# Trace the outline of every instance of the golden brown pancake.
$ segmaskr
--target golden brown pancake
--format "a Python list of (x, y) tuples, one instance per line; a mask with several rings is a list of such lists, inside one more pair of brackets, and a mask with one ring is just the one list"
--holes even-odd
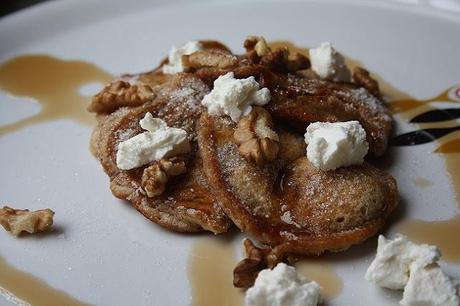
[(280, 139), (280, 150), (277, 159), (264, 166), (259, 166), (244, 159), (240, 154), (233, 138), (235, 123), (224, 117), (214, 117), (205, 113), (201, 116), (198, 131), (199, 148), (203, 159), (204, 168), (213, 195), (236, 226), (261, 242), (272, 247), (272, 254), (279, 258), (287, 254), (319, 254), (325, 251), (339, 251), (361, 242), (375, 234), (384, 224), (387, 218), (397, 205), (398, 197), (396, 182), (391, 176), (366, 163), (361, 166), (346, 167), (331, 171), (318, 170), (311, 165), (305, 156), (305, 146), (302, 136), (278, 126), (276, 130)]
[[(100, 118), (99, 123), (93, 133), (91, 142), (92, 150), (98, 158), (111, 181), (111, 189), (113, 194), (118, 197), (130, 201), (137, 210), (155, 223), (172, 230), (182, 232), (194, 232), (206, 230), (216, 233), (226, 232), (231, 223), (209, 193), (209, 187), (203, 171), (201, 157), (197, 149), (195, 125), (200, 115), (203, 110), (200, 103), (204, 95), (209, 92), (208, 86), (194, 76), (187, 74), (179, 74), (172, 77), (160, 85), (153, 87), (153, 98), (140, 106), (134, 107), (122, 107), (115, 111)], [(148, 111), (155, 117), (163, 119), (169, 126), (181, 128), (187, 131), (189, 139), (192, 145), (192, 152), (185, 156), (187, 172), (180, 176), (170, 178), (162, 195), (150, 198), (140, 192), (142, 172), (149, 165), (126, 171), (119, 170), (116, 164), (116, 152), (119, 143), (144, 131), (139, 127), (139, 120), (143, 118)]]
[[(297, 59), (290, 59), (286, 50), (280, 49), (272, 51), (261, 57), (256, 55), (249, 49), (245, 54), (236, 56), (237, 61), (225, 68), (204, 66), (192, 68), (191, 72), (211, 86), (218, 77), (228, 72), (233, 72), (236, 78), (245, 78), (253, 75), (262, 87), (266, 87), (271, 91), (272, 101), (267, 105), (267, 109), (275, 119), (281, 120), (303, 133), (309, 124), (315, 122), (333, 122), (358, 120), (366, 131), (371, 153), (375, 156), (382, 156), (386, 150), (393, 125), (393, 121), (389, 111), (383, 102), (376, 95), (378, 91), (378, 83), (369, 76), (365, 79), (375, 82), (376, 89), (373, 95), (366, 88), (357, 83), (340, 83), (322, 80), (318, 79), (311, 70), (304, 70), (309, 67), (309, 59), (297, 56)], [(365, 71), (361, 67), (359, 71)]]
[[(165, 75), (160, 70), (167, 59), (152, 71), (138, 75), (125, 75), (123, 79), (132, 83), (148, 85), (152, 91), (152, 98), (129, 104), (122, 102), (108, 112), (98, 114), (99, 126), (94, 130), (91, 143), (92, 149), (111, 179), (111, 190), (117, 197), (129, 200), (140, 212), (153, 221), (173, 230), (187, 232), (207, 230), (217, 233), (226, 231), (231, 224), (224, 211), (239, 228), (271, 247), (274, 255), (295, 254), (318, 254), (327, 250), (338, 251), (367, 239), (380, 229), (398, 201), (397, 187), (393, 178), (368, 164), (324, 172), (311, 166), (305, 156), (305, 145), (302, 134), (309, 123), (317, 121), (338, 121), (359, 120), (367, 132), (371, 150), (376, 157), (385, 152), (392, 125), (392, 121), (384, 104), (364, 88), (352, 83), (333, 83), (302, 75), (298, 71), (309, 67), (308, 59), (298, 56), (294, 61), (287, 56), (286, 50), (274, 50), (260, 57), (250, 45), (244, 55), (235, 56), (224, 45), (214, 41), (201, 41), (205, 50), (183, 57), (187, 72), (176, 75)], [(272, 101), (265, 107), (273, 116), (280, 139), (280, 151), (276, 160), (264, 166), (257, 166), (241, 157), (233, 139), (234, 123), (225, 118), (202, 115), (201, 99), (210, 90), (214, 79), (230, 71), (238, 78), (254, 76), (261, 86), (271, 89)], [(114, 160), (118, 143), (141, 132), (139, 121), (147, 112), (163, 119), (171, 126), (183, 128), (189, 133), (193, 148), (192, 153), (186, 156), (187, 174), (171, 178), (163, 195), (151, 199), (139, 192), (143, 168), (120, 172)], [(199, 146), (195, 141), (196, 125), (199, 120)], [(298, 134), (292, 127), (302, 132)]]
[(303, 132), (310, 123), (317, 122), (332, 122), (358, 120), (366, 131), (370, 149), (374, 156), (381, 156), (386, 151), (388, 140), (392, 130), (393, 122), (392, 118), (384, 103), (364, 88), (351, 83), (337, 83), (313, 79), (309, 79), (293, 76), (289, 76), (270, 88), (272, 99), (266, 108), (274, 117), (282, 120), (296, 127)]

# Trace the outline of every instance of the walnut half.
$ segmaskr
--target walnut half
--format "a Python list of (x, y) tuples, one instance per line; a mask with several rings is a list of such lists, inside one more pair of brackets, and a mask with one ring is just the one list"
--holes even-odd
[(5, 206), (0, 209), (0, 223), (6, 230), (11, 232), (15, 236), (19, 236), (23, 232), (27, 232), (31, 234), (48, 230), (52, 226), (54, 213), (51, 209), (45, 209), (34, 211), (30, 211), (27, 209), (22, 210), (18, 209), (15, 209)]
[(233, 272), (233, 283), (235, 287), (242, 288), (248, 288), (254, 285), (254, 283), (260, 271), (266, 269), (272, 269), (279, 263), (285, 260), (285, 254), (267, 246), (257, 247), (250, 239), (245, 239), (243, 242), (244, 252), (246, 257), (238, 263)]
[(118, 108), (124, 106), (138, 106), (154, 98), (154, 94), (151, 87), (145, 84), (141, 84), (133, 85), (125, 81), (118, 80), (107, 85), (97, 94), (93, 97), (91, 102), (87, 109), (89, 112), (102, 113), (108, 113), (112, 112)]
[(262, 165), (272, 161), (276, 158), (279, 150), (279, 138), (277, 134), (273, 129), (273, 123), (270, 115), (266, 110), (261, 107), (253, 107), (249, 115), (242, 117), (238, 123), (233, 136), (236, 143), (239, 147), (239, 151), (242, 156), (248, 160), (254, 162), (258, 165)]
[(141, 181), (141, 185), (143, 190), (148, 197), (152, 197), (160, 195), (164, 192), (168, 179), (173, 176), (177, 176), (186, 172), (186, 167), (184, 161), (180, 161), (176, 159), (162, 159), (155, 162), (148, 167), (144, 169)]
[(269, 268), (269, 265), (267, 261), (267, 257), (270, 252), (270, 248), (260, 248), (255, 246), (251, 240), (245, 238), (243, 245), (246, 257), (238, 263), (233, 272), (233, 283), (235, 287), (242, 288), (248, 288), (253, 286), (259, 272), (264, 269)]

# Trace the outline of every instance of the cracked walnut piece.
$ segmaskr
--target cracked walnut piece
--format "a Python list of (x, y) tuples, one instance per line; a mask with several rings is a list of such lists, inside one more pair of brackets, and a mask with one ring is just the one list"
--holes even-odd
[(245, 47), (247, 51), (254, 50), (255, 50), (256, 54), (260, 57), (264, 56), (271, 51), (264, 37), (254, 36), (248, 36), (245, 41), (244, 43), (244, 47)]
[(268, 256), (270, 252), (270, 248), (266, 247), (260, 248), (255, 246), (253, 242), (248, 239), (243, 240), (243, 245), (246, 257), (238, 263), (233, 272), (233, 283), (235, 287), (240, 288), (248, 288), (253, 286), (259, 272), (264, 269), (269, 268), (273, 268), (277, 263), (270, 264), (267, 260)]
[(241, 155), (248, 160), (255, 162), (256, 164), (260, 166), (274, 160), (278, 154), (279, 148), (279, 138), (277, 134), (273, 129), (273, 123), (270, 115), (263, 107), (253, 107), (251, 112), (247, 115), (241, 118), (234, 132), (234, 140), (239, 147), (238, 149)]
[(310, 61), (307, 57), (299, 53), (291, 55), (288, 48), (284, 48), (272, 50), (263, 37), (253, 36), (248, 36), (244, 42), (244, 46), (246, 50), (246, 55), (252, 62), (261, 64), (274, 71), (281, 72), (289, 72), (294, 73), (300, 70), (304, 70), (310, 68)]
[(118, 80), (107, 85), (97, 94), (93, 97), (91, 103), (88, 107), (88, 112), (103, 113), (110, 113), (123, 106), (138, 106), (154, 98), (154, 94), (151, 87), (145, 84), (139, 84), (133, 85), (125, 81)]
[(168, 179), (173, 176), (177, 176), (186, 172), (186, 167), (184, 161), (178, 161), (175, 159), (162, 159), (155, 162), (148, 167), (144, 169), (142, 177), (141, 184), (143, 190), (148, 197), (152, 197), (160, 195), (164, 192)]
[(0, 223), (6, 230), (11, 232), (15, 236), (19, 236), (23, 232), (27, 232), (31, 234), (46, 231), (52, 226), (54, 213), (51, 209), (45, 209), (34, 211), (30, 211), (27, 209), (22, 210), (18, 209), (15, 209), (5, 206), (0, 210)]

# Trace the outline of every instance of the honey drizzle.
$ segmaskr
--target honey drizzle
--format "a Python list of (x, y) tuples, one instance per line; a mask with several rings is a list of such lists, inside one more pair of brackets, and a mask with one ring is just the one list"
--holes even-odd
[(329, 262), (325, 260), (313, 259), (305, 259), (296, 263), (296, 268), (299, 274), (306, 276), (309, 280), (313, 280), (317, 282), (321, 287), (321, 295), (327, 299), (331, 299), (337, 297), (341, 292), (343, 288), (343, 281), (337, 274), (334, 270), (332, 266)]
[(104, 85), (112, 79), (112, 75), (92, 64), (81, 61), (67, 61), (44, 55), (23, 55), (7, 61), (0, 66), (0, 90), (15, 96), (32, 98), (42, 106), (40, 112), (34, 115), (0, 127), (0, 136), (16, 131), (27, 126), (58, 119), (70, 119), (88, 125), (95, 125), (94, 115), (87, 113), (86, 108), (89, 98), (79, 94), (80, 87), (89, 83), (100, 83)]
[[(460, 232), (460, 213), (448, 220), (438, 221), (404, 220), (398, 225), (397, 229), (415, 241), (437, 245), (441, 250), (443, 255), (443, 259), (450, 261), (460, 262), (460, 235), (456, 235)], [(446, 167), (452, 182), (455, 189), (457, 204), (460, 209), (460, 174), (458, 170), (460, 167), (460, 142), (460, 133), (453, 133), (442, 138), (438, 141), (440, 145), (434, 154), (442, 154), (445, 160)]]
[[(95, 121), (94, 116), (88, 113), (85, 106), (89, 99), (79, 93), (80, 86), (90, 83), (98, 83), (105, 84), (111, 80), (112, 76), (94, 65), (81, 61), (67, 61), (44, 55), (23, 55), (10, 60), (0, 65), (0, 90), (15, 96), (32, 98), (42, 106), (39, 113), (6, 125), (0, 126), (0, 136), (17, 131), (22, 128), (44, 122), (57, 119), (70, 119), (88, 125), (93, 125)], [(18, 270), (9, 265), (0, 256), (0, 295), (5, 295), (15, 300), (15, 296), (24, 303), (41, 306), (56, 305), (86, 305), (74, 299), (65, 293), (52, 288), (41, 280), (27, 273)]]
[(232, 282), (233, 278), (233, 269), (237, 263), (232, 244), (224, 240), (216, 238), (199, 239), (193, 246), (190, 255), (188, 265), (188, 276), (192, 293), (192, 306), (243, 306), (243, 290), (234, 287)]
[(391, 102), (390, 106), (394, 113), (403, 113), (414, 109), (419, 107), (424, 106), (430, 107), (428, 103), (439, 101), (449, 101), (450, 99), (448, 95), (450, 90), (451, 89), (447, 89), (439, 95), (435, 97), (424, 100), (418, 100), (411, 97), (405, 96), (407, 97), (401, 97), (397, 96), (395, 97), (397, 100)]
[[(455, 234), (460, 232), (460, 214), (458, 214), (449, 220), (437, 221), (425, 221), (412, 219), (404, 220), (397, 226), (397, 230), (406, 235), (416, 242), (436, 245), (441, 249), (444, 259), (448, 261), (460, 262), (460, 236)], [(440, 154), (444, 157), (446, 169), (454, 187), (457, 205), (460, 209), (460, 174), (458, 170), (460, 167), (460, 133), (454, 132), (435, 141), (439, 144), (438, 148), (431, 154)], [(453, 102), (449, 95), (451, 89), (447, 89), (436, 97), (420, 100), (408, 97), (402, 97), (396, 93), (389, 91), (394, 99), (398, 99), (390, 103), (393, 112), (398, 114), (402, 118), (409, 120), (416, 115), (438, 108), (429, 103), (440, 101), (448, 101)], [(414, 130), (418, 128), (433, 128), (443, 126), (449, 126), (453, 122), (435, 122), (431, 123), (414, 124)]]
[[(243, 306), (244, 291), (233, 286), (232, 281), (233, 269), (237, 263), (232, 244), (224, 240), (213, 238), (208, 238), (200, 240), (193, 245), (188, 264), (188, 277), (190, 282), (192, 293), (192, 306), (213, 306), (217, 305), (228, 306)], [(343, 287), (343, 283), (341, 279), (334, 270), (330, 263), (325, 260), (320, 260), (311, 258), (303, 259), (295, 264), (300, 275), (306, 276), (309, 280), (313, 280), (319, 283), (321, 287), (321, 295), (327, 299), (333, 298), (339, 295)]]
[(13, 300), (22, 304), (26, 303), (35, 306), (63, 305), (74, 306), (80, 306), (87, 305), (73, 298), (67, 294), (51, 287), (43, 281), (27, 273), (18, 270), (7, 264), (4, 259), (0, 257), (0, 296), (3, 295), (9, 296)]

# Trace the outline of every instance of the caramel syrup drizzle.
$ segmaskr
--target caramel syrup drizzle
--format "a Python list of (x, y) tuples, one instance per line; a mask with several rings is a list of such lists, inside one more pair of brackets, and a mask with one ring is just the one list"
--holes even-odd
[[(217, 305), (228, 306), (240, 306), (244, 305), (244, 290), (234, 287), (232, 282), (233, 270), (238, 261), (234, 254), (233, 244), (219, 237), (215, 238), (202, 238), (193, 244), (189, 257), (188, 268), (188, 278), (190, 283), (192, 294), (192, 306), (213, 306)], [(343, 289), (343, 281), (334, 270), (333, 266), (329, 261), (312, 258), (307, 258), (299, 260), (295, 265), (299, 274), (304, 276), (319, 283), (321, 287), (321, 295), (327, 299), (331, 299), (337, 297)]]
[(31, 98), (41, 105), (41, 110), (37, 114), (0, 127), (0, 136), (14, 132), (25, 127), (57, 119), (70, 119), (79, 123), (92, 126), (96, 121), (93, 115), (86, 112), (86, 105), (90, 99), (79, 93), (80, 86), (90, 83), (100, 83), (104, 85), (114, 77), (92, 64), (81, 61), (70, 61), (58, 59), (47, 55), (24, 55), (12, 59), (0, 65), (0, 89), (14, 96)]
[[(79, 94), (80, 87), (89, 83), (99, 83), (104, 84), (112, 80), (112, 75), (89, 63), (81, 61), (67, 61), (44, 55), (24, 55), (12, 59), (0, 65), (0, 90), (15, 96), (31, 98), (42, 106), (39, 113), (6, 125), (0, 126), (0, 137), (9, 133), (15, 132), (25, 127), (57, 119), (69, 119), (87, 125), (93, 125), (95, 121), (94, 116), (85, 111), (89, 98)], [(5, 295), (10, 297), (35, 306), (62, 305), (87, 305), (64, 293), (51, 287), (41, 280), (27, 273), (21, 271), (8, 265), (4, 259), (0, 257), (0, 295)]]
[(26, 303), (30, 305), (37, 306), (63, 305), (74, 306), (83, 306), (88, 305), (79, 301), (67, 294), (51, 287), (43, 281), (30, 274), (21, 271), (7, 264), (4, 259), (0, 257), (0, 296), (5, 295), (10, 297), (15, 303), (22, 304)]
[[(398, 231), (404, 233), (414, 241), (436, 245), (441, 249), (443, 255), (443, 259), (456, 262), (460, 262), (460, 235), (456, 234), (460, 232), (460, 215), (459, 213), (451, 219), (440, 221), (427, 221), (408, 219), (401, 222), (397, 227)], [(441, 130), (450, 129), (454, 131), (446, 135), (435, 140), (439, 144), (435, 152), (427, 152), (427, 154), (442, 154), (445, 161), (446, 169), (455, 189), (456, 201), (460, 209), (460, 132), (455, 130), (459, 126), (458, 122), (453, 122), (456, 126), (452, 127), (452, 122), (439, 122), (433, 121), (433, 122), (414, 124), (414, 128), (421, 128), (425, 129), (434, 128)], [(398, 99), (390, 103), (393, 112), (399, 114), (402, 118), (411, 120), (414, 116), (441, 109), (431, 103), (433, 102), (454, 102), (458, 103), (460, 100), (460, 87), (454, 87), (446, 90), (439, 95), (435, 97), (422, 100), (411, 98)], [(452, 98), (452, 94), (458, 95), (458, 100)], [(439, 127), (447, 124), (450, 127)], [(439, 201), (444, 200), (440, 196)], [(431, 203), (435, 206), (439, 203)]]
[(192, 298), (191, 306), (214, 306), (218, 305), (225, 306), (243, 306), (244, 293), (241, 289), (233, 287), (233, 268), (237, 265), (237, 260), (234, 253), (233, 245), (227, 241), (217, 238), (206, 238), (204, 239), (199, 239), (193, 246), (189, 256), (188, 269), (188, 276), (191, 288)]

